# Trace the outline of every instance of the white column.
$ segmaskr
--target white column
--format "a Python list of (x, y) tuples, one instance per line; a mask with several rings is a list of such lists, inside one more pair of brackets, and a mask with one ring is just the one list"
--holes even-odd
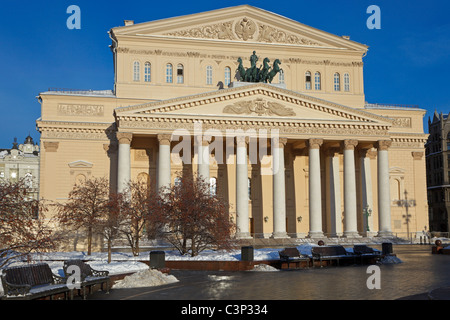
[(356, 187), (356, 180), (355, 163), (354, 150), (359, 141), (355, 140), (345, 140), (344, 143), (344, 236), (349, 237), (355, 237), (359, 236), (357, 229), (357, 210)]
[[(370, 150), (365, 149), (360, 151), (361, 178), (362, 200), (362, 217), (364, 222), (363, 224), (364, 228), (363, 233), (367, 237), (375, 235), (374, 231), (373, 222), (373, 195), (372, 182), (371, 163), (371, 159), (375, 159), (376, 153)], [(371, 210), (371, 215), (367, 216), (365, 210)]]
[(119, 144), (118, 151), (118, 162), (117, 185), (117, 190), (119, 193), (124, 192), (127, 188), (131, 178), (131, 172), (130, 147), (132, 139), (132, 133), (120, 132), (116, 134)]
[(158, 166), (157, 172), (158, 174), (158, 190), (163, 187), (170, 188), (171, 184), (171, 149), (170, 151), (171, 135), (169, 134), (161, 134), (157, 136), (159, 143)]
[(309, 204), (310, 226), (310, 230), (308, 236), (312, 238), (324, 237), (323, 233), (322, 224), (322, 207), (321, 184), (320, 154), (320, 147), (324, 141), (321, 139), (310, 139), (309, 142)]
[(248, 189), (248, 173), (247, 144), (246, 137), (236, 137), (236, 207), (236, 225), (237, 229), (236, 233), (236, 237), (241, 239), (250, 237), (249, 226), (249, 212), (248, 208), (249, 204)]
[(278, 138), (273, 141), (272, 154), (273, 176), (273, 233), (272, 238), (287, 238), (288, 236), (286, 232), (286, 204), (285, 181), (285, 170), (284, 151), (284, 147), (287, 142), (287, 138)]
[(391, 141), (389, 140), (378, 141), (378, 154), (377, 158), (378, 162), (378, 201), (379, 229), (378, 236), (382, 237), (387, 236), (387, 237), (392, 236), (391, 225), (390, 198), (389, 166), (388, 149), (391, 145)]
[(203, 139), (203, 136), (199, 136), (201, 137), (197, 137), (198, 153), (198, 175), (203, 178), (205, 182), (209, 184), (210, 182), (210, 155), (209, 142)]
[(341, 201), (340, 172), (339, 153), (339, 148), (333, 148), (328, 150), (328, 157), (329, 155), (328, 164), (329, 186), (329, 193), (330, 215), (330, 236), (333, 237), (342, 236), (342, 224)]

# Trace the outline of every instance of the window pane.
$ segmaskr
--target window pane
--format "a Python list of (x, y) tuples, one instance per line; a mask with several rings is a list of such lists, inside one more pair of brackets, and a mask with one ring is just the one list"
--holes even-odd
[(168, 83), (172, 83), (173, 81), (173, 68), (171, 64), (167, 64), (166, 67), (166, 82)]
[(151, 67), (150, 63), (147, 62), (145, 65), (145, 69), (144, 73), (145, 71), (144, 80), (146, 82), (151, 82)]
[(140, 81), (140, 63), (136, 61), (135, 63), (134, 61), (134, 65), (133, 80), (136, 81)]
[(280, 84), (284, 84), (285, 82), (284, 72), (282, 71), (280, 71), (279, 74), (279, 82)]
[(306, 90), (310, 90), (311, 88), (311, 74), (309, 71), (305, 73), (305, 88)]
[(344, 75), (344, 91), (348, 92), (349, 90), (350, 92), (350, 85), (349, 74), (347, 73), (345, 74)]
[(334, 76), (334, 90), (336, 91), (340, 91), (340, 77), (339, 73), (335, 73)]
[(177, 83), (184, 83), (184, 68), (182, 64), (178, 64), (177, 69)]
[(212, 83), (212, 66), (207, 66), (206, 71), (206, 83), (207, 85), (211, 85)]
[(315, 75), (315, 90), (321, 90), (321, 76), (319, 72), (316, 72)]
[(225, 83), (224, 83), (227, 87), (230, 84), (231, 80), (231, 69), (228, 67), (226, 67), (225, 70), (225, 79), (224, 77)]

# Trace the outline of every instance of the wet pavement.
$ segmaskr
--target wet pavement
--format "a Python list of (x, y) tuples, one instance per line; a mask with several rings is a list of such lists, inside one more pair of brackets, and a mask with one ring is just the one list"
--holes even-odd
[(367, 265), (318, 268), (270, 272), (241, 271), (237, 272), (172, 270), (171, 272), (179, 281), (171, 284), (155, 287), (124, 289), (111, 289), (109, 295), (99, 291), (89, 296), (88, 300), (213, 300), (217, 301), (242, 300), (394, 300), (398, 299), (413, 300), (428, 300), (431, 296), (438, 300), (450, 298), (450, 290), (446, 289), (450, 284), (450, 255), (441, 255), (431, 254), (431, 245), (394, 245), (394, 252), (403, 263), (379, 265), (380, 287), (370, 289), (374, 274), (369, 270)]

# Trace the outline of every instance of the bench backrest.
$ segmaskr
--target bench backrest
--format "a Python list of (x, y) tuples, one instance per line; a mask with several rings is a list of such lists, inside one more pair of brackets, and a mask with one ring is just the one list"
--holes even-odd
[(3, 270), (3, 274), (4, 278), (8, 283), (20, 285), (26, 285), (35, 286), (54, 283), (53, 274), (48, 264), (39, 263), (41, 264), (34, 264), (30, 265), (7, 268)]
[(300, 253), (297, 248), (293, 247), (294, 248), (286, 248), (280, 252), (280, 255), (292, 257), (299, 257), (300, 255)]
[(69, 266), (74, 265), (80, 268), (81, 278), (84, 279), (88, 276), (90, 276), (92, 272), (92, 270), (90, 266), (82, 261), (83, 260), (68, 260), (66, 261), (65, 261), (63, 266), (63, 270), (66, 276), (68, 276), (72, 274), (72, 273), (67, 270)]
[(312, 253), (314, 254), (318, 254), (324, 256), (336, 256), (347, 255), (347, 252), (344, 247), (339, 245), (334, 245), (336, 246), (322, 246), (312, 247)]
[(375, 251), (371, 248), (365, 245), (354, 245), (354, 247), (353, 251), (356, 253), (361, 254), (374, 253)]

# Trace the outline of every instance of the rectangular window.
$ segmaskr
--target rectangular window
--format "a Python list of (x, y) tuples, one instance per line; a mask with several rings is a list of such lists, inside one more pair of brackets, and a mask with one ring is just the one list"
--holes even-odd
[(208, 85), (212, 85), (213, 83), (213, 78), (212, 80), (213, 74), (212, 66), (207, 66), (206, 71), (206, 84)]

